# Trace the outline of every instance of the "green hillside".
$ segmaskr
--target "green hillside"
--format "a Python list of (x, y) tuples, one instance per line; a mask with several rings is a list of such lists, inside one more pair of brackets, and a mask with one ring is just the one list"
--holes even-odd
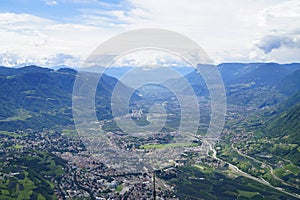
[(291, 142), (295, 142), (299, 143), (300, 141), (300, 91), (299, 91), (290, 97), (283, 103), (279, 105), (277, 110), (273, 116), (266, 122), (265, 126), (266, 134), (271, 136), (274, 137), (280, 137), (285, 141)]
[(296, 71), (282, 79), (281, 81), (276, 84), (276, 87), (282, 92), (286, 94), (292, 94), (294, 93), (300, 89), (300, 70), (298, 70)]
[(270, 120), (267, 124), (267, 128), (266, 128), (270, 135), (284, 138), (284, 140), (292, 142), (298, 142), (299, 144), (300, 138), (300, 103), (298, 103), (298, 104), (294, 106), (286, 111), (277, 115), (274, 119)]
[[(18, 69), (1, 67), (0, 70), (0, 99), (1, 103), (0, 108), (0, 130), (5, 131), (12, 131), (28, 129), (35, 129), (39, 130), (45, 128), (49, 128), (62, 125), (63, 126), (73, 124), (72, 107), (72, 95), (74, 82), (76, 78), (77, 72), (72, 69), (63, 68), (56, 71), (51, 69), (43, 68), (35, 66), (28, 66)], [(96, 111), (98, 119), (107, 119), (111, 118), (110, 99), (113, 89), (118, 80), (103, 74), (97, 88), (95, 97), (96, 99)], [(131, 89), (123, 85), (124, 91), (125, 92)]]

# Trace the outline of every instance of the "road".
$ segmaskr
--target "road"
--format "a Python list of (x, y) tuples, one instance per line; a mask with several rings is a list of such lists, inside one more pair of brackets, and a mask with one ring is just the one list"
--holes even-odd
[(300, 195), (299, 194), (291, 193), (286, 191), (282, 188), (273, 186), (268, 182), (262, 178), (258, 178), (251, 175), (241, 170), (236, 166), (221, 159), (217, 157), (217, 153), (213, 146), (213, 140), (212, 138), (211, 142), (209, 138), (201, 138), (203, 143), (203, 144), (208, 146), (207, 151), (207, 156), (212, 150), (212, 155), (211, 155), (214, 159), (219, 160), (227, 164), (228, 164), (229, 168), (230, 169), (234, 172), (238, 174), (247, 178), (251, 179), (268, 186), (274, 189), (296, 198), (300, 199)]
[(280, 178), (274, 174), (274, 171), (272, 167), (266, 163), (263, 162), (245, 154), (244, 154), (238, 150), (238, 149), (234, 147), (234, 143), (233, 145), (232, 143), (231, 148), (235, 151), (240, 155), (247, 158), (252, 160), (256, 162), (264, 165), (268, 167), (270, 171), (271, 174), (274, 178), (275, 179), (279, 181), (283, 184), (291, 187), (294, 187), (298, 189), (300, 188), (298, 186), (293, 184), (293, 185), (290, 184), (285, 182), (285, 181)]

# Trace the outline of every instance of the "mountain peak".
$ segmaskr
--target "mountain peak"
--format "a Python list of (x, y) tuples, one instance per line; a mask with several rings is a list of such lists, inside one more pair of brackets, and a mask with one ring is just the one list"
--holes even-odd
[(77, 71), (73, 69), (69, 68), (61, 68), (56, 71), (60, 73), (71, 74), (76, 75), (77, 73)]
[(46, 68), (34, 65), (28, 65), (30, 66), (25, 66), (21, 68), (19, 68), (16, 70), (20, 73), (45, 73), (50, 72), (55, 70), (47, 68)]

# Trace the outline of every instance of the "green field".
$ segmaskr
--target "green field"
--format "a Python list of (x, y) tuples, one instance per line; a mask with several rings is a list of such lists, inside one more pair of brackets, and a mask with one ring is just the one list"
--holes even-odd
[(246, 197), (247, 198), (251, 198), (257, 195), (259, 195), (259, 193), (257, 192), (248, 191), (238, 190), (239, 196)]
[(196, 199), (225, 199), (223, 200), (232, 199), (297, 199), (287, 195), (269, 187), (250, 179), (240, 176), (228, 177), (228, 169), (215, 169), (207, 167), (203, 165), (199, 165), (197, 166), (189, 166), (179, 167), (177, 170), (176, 176), (172, 177), (164, 174), (160, 176), (158, 173), (159, 177), (176, 186), (176, 196), (182, 199), (187, 199), (191, 200)]
[(141, 144), (140, 149), (163, 149), (167, 148), (184, 147), (191, 147), (198, 146), (198, 144), (196, 143), (190, 143), (186, 142), (188, 143), (176, 143), (160, 144), (148, 144), (142, 145)]
[(14, 137), (14, 138), (19, 136), (19, 134), (13, 132), (5, 131), (0, 131), (0, 135), (11, 136), (9, 137)]
[[(54, 192), (54, 183), (44, 177), (47, 175), (53, 178), (54, 180), (60, 177), (63, 173), (62, 169), (64, 165), (64, 161), (57, 157), (51, 154), (44, 152), (34, 151), (29, 152), (24, 152), (19, 158), (18, 156), (11, 160), (8, 165), (0, 165), (2, 177), (0, 180), (0, 199), (56, 199)], [(34, 153), (34, 157), (30, 156)]]
[(16, 116), (8, 117), (4, 119), (1, 119), (0, 122), (4, 122), (15, 121), (22, 121), (26, 120), (26, 119), (31, 117), (30, 113), (28, 111), (21, 109), (17, 111), (18, 114)]

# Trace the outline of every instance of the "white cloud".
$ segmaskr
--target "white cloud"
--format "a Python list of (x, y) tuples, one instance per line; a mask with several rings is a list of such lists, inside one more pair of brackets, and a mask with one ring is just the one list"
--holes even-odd
[(46, 0), (45, 3), (50, 6), (53, 6), (58, 4), (59, 3), (55, 0)]
[(60, 1), (67, 3), (65, 2), (69, 3), (73, 3), (86, 4), (94, 3), (98, 3), (98, 1), (96, 0), (62, 0)]
[(171, 66), (191, 66), (191, 65), (181, 58), (169, 53), (161, 51), (147, 50), (142, 50), (144, 51), (140, 51), (132, 53), (127, 54), (123, 56), (116, 60), (113, 64), (115, 66), (129, 66), (150, 67), (152, 68), (164, 66), (166, 67)]
[(294, 48), (300, 48), (300, 35), (298, 36), (290, 36), (272, 35), (267, 35), (261, 39), (257, 45), (257, 47), (264, 51), (267, 54), (271, 52), (275, 49), (279, 49), (283, 47)]
[(100, 5), (100, 10), (98, 6), (80, 9), (80, 16), (76, 16), (76, 19), (68, 19), (74, 23), (65, 23), (54, 21), (28, 14), (0, 13), (0, 42), (1, 48), (0, 53), (10, 52), (31, 57), (51, 57), (61, 53), (74, 56), (74, 58), (86, 56), (103, 41), (118, 33), (138, 28), (166, 28), (184, 34), (200, 44), (203, 48), (215, 62), (225, 62), (240, 61), (244, 62), (259, 61), (276, 61), (280, 62), (299, 61), (300, 50), (299, 46), (300, 24), (295, 22), (300, 21), (300, 4), (298, 0), (290, 0), (286, 1), (278, 0), (231, 0), (227, 1), (217, 0), (204, 1), (192, 0), (183, 1), (165, 0), (156, 1), (140, 0), (127, 0), (117, 4), (112, 4), (94, 0), (69, 0), (55, 1), (47, 0), (53, 4), (70, 3)]
[(261, 18), (259, 26), (260, 30), (261, 30), (254, 44), (257, 48), (256, 50), (258, 55), (263, 55), (264, 59), (280, 62), (299, 62), (300, 48), (300, 24), (295, 22), (300, 21), (300, 2), (297, 0), (291, 0), (289, 1), (283, 1), (276, 4), (271, 5), (261, 10), (259, 13), (260, 18)]
[[(95, 11), (88, 17), (92, 21), (98, 17), (98, 20), (107, 19), (109, 23), (118, 22), (112, 25), (128, 30), (139, 28), (151, 27), (158, 28), (165, 28), (183, 33), (200, 44), (208, 53), (215, 62), (224, 61), (242, 61), (246, 62), (253, 61), (262, 61), (263, 58), (252, 56), (261, 54), (261, 50), (257, 47), (257, 43), (263, 38), (273, 32), (275, 35), (281, 32), (289, 30), (300, 30), (300, 24), (293, 23), (299, 20), (300, 15), (298, 1), (294, 0), (290, 1), (270, 0), (256, 0), (258, 1), (246, 0), (242, 1), (238, 0), (222, 1), (218, 0), (204, 1), (191, 0), (185, 1), (162, 0), (157, 3), (156, 1), (134, 0), (128, 0), (129, 5), (131, 5), (131, 9), (123, 10), (104, 11), (102, 10)], [(288, 32), (285, 37), (290, 37)], [(269, 54), (267, 57), (273, 56)]]
[[(99, 44), (112, 35), (115, 34), (114, 30), (108, 30), (92, 26), (77, 24), (69, 24), (61, 23), (27, 14), (0, 13), (0, 44), (1, 46), (0, 53), (5, 55), (2, 59), (2, 64), (13, 65), (14, 62), (17, 66), (21, 61), (38, 64), (40, 62), (43, 66), (45, 63), (45, 58), (49, 58), (52, 62), (56, 55), (62, 54), (73, 55), (75, 59), (73, 63), (68, 59), (68, 63), (73, 65), (78, 64), (78, 57), (85, 58)], [(16, 55), (20, 55), (20, 59), (16, 59)]]

